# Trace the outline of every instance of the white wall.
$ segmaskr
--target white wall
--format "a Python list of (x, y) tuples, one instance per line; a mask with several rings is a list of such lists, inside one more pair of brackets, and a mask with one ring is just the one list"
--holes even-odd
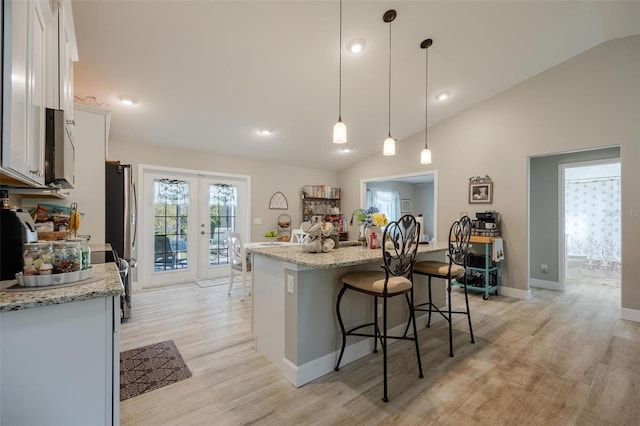
[[(258, 242), (267, 230), (277, 230), (277, 219), (280, 214), (287, 213), (291, 216), (293, 226), (297, 227), (300, 222), (300, 190), (304, 184), (318, 184), (337, 185), (337, 173), (328, 171), (290, 166), (234, 157), (224, 156), (209, 153), (190, 151), (110, 140), (108, 147), (107, 160), (116, 160), (133, 165), (134, 177), (137, 181), (138, 164), (142, 164), (214, 172), (238, 174), (251, 176), (251, 211), (249, 216), (251, 220), (251, 237)], [(282, 192), (287, 197), (289, 210), (269, 210), (269, 202), (273, 194), (278, 191)], [(262, 218), (262, 225), (253, 224), (255, 218)]]
[[(339, 172), (339, 183), (345, 195), (344, 207), (346, 211), (357, 207), (360, 179), (377, 177), (375, 170), (384, 170), (385, 175), (410, 173), (438, 169), (438, 235), (442, 238), (451, 223), (462, 211), (475, 212), (489, 207), (501, 213), (506, 255), (502, 284), (516, 290), (528, 291), (529, 232), (528, 225), (528, 157), (617, 145), (621, 145), (623, 233), (622, 307), (636, 312), (640, 317), (640, 264), (637, 260), (640, 250), (640, 166), (640, 35), (604, 43), (429, 129), (429, 144), (433, 154), (433, 164), (426, 166), (419, 165), (419, 155), (425, 135), (420, 133), (398, 143), (396, 157), (373, 156)], [(467, 203), (469, 176), (489, 174), (494, 182), (494, 200), (492, 206), (482, 205), (480, 209)]]

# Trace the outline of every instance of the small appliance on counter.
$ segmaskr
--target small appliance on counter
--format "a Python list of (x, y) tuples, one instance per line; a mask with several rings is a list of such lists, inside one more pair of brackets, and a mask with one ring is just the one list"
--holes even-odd
[(487, 211), (483, 212), (476, 212), (476, 220), (472, 220), (472, 235), (479, 236), (493, 236), (497, 237), (501, 235), (500, 228), (500, 213), (493, 211)]
[(0, 280), (10, 280), (16, 278), (15, 273), (22, 272), (24, 265), (24, 244), (37, 241), (37, 233), (35, 224), (29, 213), (18, 210), (0, 209)]

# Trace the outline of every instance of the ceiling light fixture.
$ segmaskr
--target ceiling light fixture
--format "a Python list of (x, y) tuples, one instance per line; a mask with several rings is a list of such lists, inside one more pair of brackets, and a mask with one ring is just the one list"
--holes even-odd
[(452, 94), (448, 91), (447, 91), (439, 93), (439, 94), (435, 97), (437, 101), (443, 101), (449, 98), (450, 94)]
[(351, 149), (349, 148), (341, 148), (340, 151), (342, 153), (347, 153), (351, 152)]
[(391, 128), (391, 24), (395, 19), (397, 15), (395, 10), (387, 10), (383, 16), (383, 20), (385, 23), (389, 23), (389, 61), (388, 84), (388, 137), (384, 140), (383, 149), (383, 156), (391, 156), (395, 155), (395, 143), (396, 141), (392, 138), (390, 130)]
[(433, 43), (433, 39), (425, 39), (420, 45), (421, 48), (425, 49), (425, 55), (426, 59), (425, 64), (425, 131), (424, 129), (425, 137), (425, 148), (421, 151), (420, 160), (420, 164), (430, 164), (432, 160), (431, 150), (429, 149), (427, 144), (428, 136), (428, 96), (428, 49)]
[(364, 49), (366, 45), (366, 41), (363, 39), (356, 39), (349, 41), (347, 44), (347, 51), (354, 54), (361, 53)]
[(117, 99), (119, 102), (125, 105), (130, 106), (136, 105), (138, 101), (137, 100), (135, 97), (129, 96), (118, 96)]
[(347, 142), (347, 130), (346, 125), (342, 122), (341, 113), (341, 92), (342, 80), (341, 76), (342, 70), (342, 0), (340, 0), (339, 27), (339, 115), (337, 123), (333, 126), (333, 143), (338, 144), (343, 144)]
[(264, 128), (262, 128), (258, 130), (258, 133), (263, 136), (267, 136), (272, 134), (273, 132), (272, 130)]

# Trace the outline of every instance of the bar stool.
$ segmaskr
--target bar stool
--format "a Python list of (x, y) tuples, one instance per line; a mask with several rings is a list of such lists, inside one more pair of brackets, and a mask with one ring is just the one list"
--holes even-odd
[[(347, 336), (361, 336), (374, 338), (374, 352), (377, 352), (377, 340), (380, 339), (383, 352), (384, 388), (382, 401), (388, 402), (387, 385), (387, 339), (414, 340), (420, 378), (423, 378), (418, 339), (413, 308), (413, 277), (412, 273), (420, 235), (420, 226), (413, 216), (405, 215), (396, 222), (389, 222), (384, 231), (382, 248), (384, 271), (360, 271), (347, 274), (342, 278), (343, 286), (338, 295), (336, 306), (338, 320), (342, 334), (342, 347), (335, 368), (338, 372), (345, 348)], [(373, 296), (373, 322), (357, 326), (347, 330), (342, 319), (340, 308), (341, 299), (347, 289), (367, 294)], [(387, 336), (387, 299), (404, 294), (408, 305), (413, 326), (413, 337), (401, 336)], [(383, 330), (381, 334), (377, 322), (377, 301), (380, 296), (383, 300)], [(358, 332), (365, 327), (373, 327), (373, 333)]]
[[(463, 277), (466, 273), (465, 268), (471, 232), (471, 220), (467, 215), (452, 224), (449, 233), (449, 247), (447, 255), (449, 262), (429, 261), (416, 262), (413, 270), (414, 274), (424, 275), (428, 277), (428, 302), (419, 304), (414, 307), (414, 310), (419, 311), (428, 312), (427, 327), (430, 327), (431, 313), (435, 311), (441, 314), (448, 323), (449, 331), (449, 339), (450, 357), (454, 356), (453, 350), (452, 333), (452, 314), (462, 314), (467, 315), (471, 340), (471, 343), (475, 343), (473, 333), (468, 299), (466, 279), (463, 280), (463, 284), (466, 306), (466, 311), (453, 311), (451, 300), (451, 283), (453, 279)], [(431, 285), (433, 277), (447, 280), (448, 306), (446, 313), (442, 311), (432, 303), (432, 289)], [(408, 332), (408, 324), (404, 334)]]

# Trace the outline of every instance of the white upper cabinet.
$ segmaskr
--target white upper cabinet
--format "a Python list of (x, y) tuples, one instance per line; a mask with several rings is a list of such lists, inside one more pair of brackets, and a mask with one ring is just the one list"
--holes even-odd
[(2, 14), (0, 30), (2, 37), (2, 99), (0, 111), (2, 118), (2, 144), (0, 152), (0, 184), (42, 187), (45, 183), (45, 163), (46, 107), (65, 111), (67, 133), (70, 138), (73, 131), (73, 63), (78, 59), (70, 0), (2, 0)]
[(2, 166), (11, 176), (29, 184), (44, 185), (45, 95), (47, 27), (53, 19), (48, 0), (11, 1), (3, 0), (3, 68), (2, 95), (3, 99), (2, 156)]
[(64, 111), (69, 133), (73, 133), (74, 111), (73, 63), (77, 61), (78, 57), (74, 26), (72, 16), (71, 2), (67, 0), (53, 0), (53, 23), (49, 26), (48, 35), (49, 40), (48, 45), (47, 94), (47, 107)]

